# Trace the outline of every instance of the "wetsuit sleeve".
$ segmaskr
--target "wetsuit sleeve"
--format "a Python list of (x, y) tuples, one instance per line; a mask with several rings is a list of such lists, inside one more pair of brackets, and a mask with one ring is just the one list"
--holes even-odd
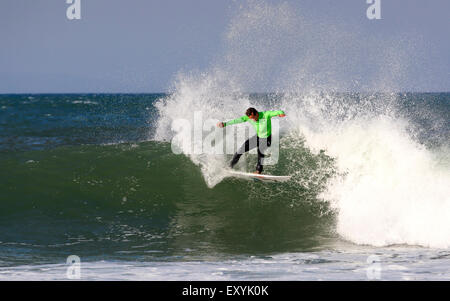
[(285, 114), (283, 110), (279, 110), (275, 111), (266, 111), (265, 114), (267, 114), (268, 119), (269, 118), (277, 116), (281, 114)]
[(225, 122), (224, 121), (224, 126), (225, 126), (241, 123), (248, 121), (249, 117), (245, 115), (241, 117), (236, 119)]

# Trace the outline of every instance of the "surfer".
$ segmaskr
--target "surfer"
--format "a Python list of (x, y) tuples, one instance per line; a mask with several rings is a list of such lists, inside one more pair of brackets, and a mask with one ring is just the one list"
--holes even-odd
[(277, 116), (282, 117), (286, 116), (283, 110), (273, 111), (267, 111), (259, 112), (254, 108), (247, 108), (245, 115), (239, 118), (225, 122), (220, 122), (216, 125), (221, 128), (230, 125), (249, 121), (254, 127), (256, 131), (256, 135), (248, 139), (238, 150), (234, 155), (230, 165), (232, 169), (237, 162), (238, 162), (242, 154), (256, 147), (257, 147), (258, 159), (255, 173), (261, 174), (263, 169), (262, 160), (264, 156), (263, 152), (271, 145), (271, 118)]

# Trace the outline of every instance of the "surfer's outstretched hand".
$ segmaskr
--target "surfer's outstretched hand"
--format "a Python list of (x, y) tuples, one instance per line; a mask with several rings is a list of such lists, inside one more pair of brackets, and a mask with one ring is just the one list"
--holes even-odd
[(281, 114), (277, 116), (281, 117), (285, 117), (287, 115), (283, 114)]
[(219, 122), (218, 124), (217, 122), (217, 127), (222, 128), (224, 127), (224, 123), (223, 122)]

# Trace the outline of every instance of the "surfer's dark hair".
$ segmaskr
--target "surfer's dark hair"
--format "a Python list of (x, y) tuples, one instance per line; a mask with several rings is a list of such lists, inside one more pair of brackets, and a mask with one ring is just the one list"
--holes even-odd
[(247, 116), (256, 115), (258, 112), (255, 108), (251, 107), (246, 110), (246, 114)]

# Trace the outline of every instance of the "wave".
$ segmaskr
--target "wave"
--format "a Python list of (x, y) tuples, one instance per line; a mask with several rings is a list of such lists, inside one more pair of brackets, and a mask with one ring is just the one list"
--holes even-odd
[[(294, 189), (289, 185), (270, 185), (231, 178), (227, 178), (211, 189), (206, 185), (198, 168), (186, 156), (173, 154), (169, 143), (152, 141), (132, 144), (70, 146), (8, 154), (1, 157), (1, 165), (7, 168), (0, 171), (2, 197), (0, 202), (2, 243), (22, 242), (31, 247), (52, 246), (54, 251), (64, 251), (68, 245), (81, 249), (81, 255), (99, 248), (127, 250), (153, 250), (155, 255), (182, 252), (187, 249), (210, 253), (268, 252), (317, 248), (320, 240), (333, 238), (330, 226), (333, 222), (333, 215), (326, 207), (315, 202), (313, 188)], [(314, 162), (318, 158), (306, 152), (302, 157)], [(282, 165), (290, 164), (284, 156), (280, 161)], [(291, 201), (295, 194), (298, 198), (296, 202)]]
[[(154, 137), (155, 141), (174, 141), (173, 121), (183, 118), (194, 124), (195, 112), (200, 112), (217, 121), (228, 120), (242, 115), (249, 106), (256, 106), (258, 110), (283, 109), (288, 116), (280, 122), (280, 147), (289, 162), (282, 167), (267, 170), (273, 172), (306, 175), (291, 182), (289, 198), (293, 204), (299, 201), (302, 189), (314, 186), (315, 202), (329, 205), (336, 215), (336, 231), (341, 237), (354, 243), (378, 246), (405, 244), (448, 248), (450, 244), (450, 175), (447, 161), (443, 164), (436, 159), (443, 154), (425, 140), (431, 131), (443, 149), (448, 149), (448, 127), (445, 117), (448, 112), (445, 95), (440, 100), (443, 116), (425, 109), (412, 115), (405, 107), (412, 99), (393, 92), (407, 76), (409, 56), (403, 55), (411, 47), (400, 40), (390, 41), (364, 38), (338, 27), (326, 28), (305, 17), (287, 4), (271, 5), (265, 2), (249, 1), (232, 20), (225, 36), (225, 50), (209, 69), (200, 73), (180, 73), (174, 82), (171, 95), (160, 100), (156, 105), (159, 115)], [(175, 141), (191, 161), (198, 166), (207, 185), (212, 189), (224, 179), (223, 168), (227, 166), (227, 156), (196, 154), (187, 151), (195, 147), (190, 139)], [(381, 91), (376, 93), (339, 93), (355, 87), (342, 81), (349, 76), (339, 76), (362, 68), (373, 71), (373, 82), (358, 85), (359, 89)], [(271, 95), (258, 99), (244, 91), (257, 90), (262, 82), (264, 88), (276, 91)], [(356, 43), (367, 50), (368, 57), (356, 57), (352, 47)], [(386, 47), (384, 53), (374, 53), (369, 47), (375, 43), (381, 43)], [(308, 152), (320, 159), (310, 162), (302, 156)], [(423, 128), (417, 118), (427, 121), (429, 131), (419, 132)], [(285, 54), (280, 62), (278, 53)], [(280, 192), (287, 188), (280, 186)], [(323, 50), (333, 49), (332, 53)], [(272, 82), (275, 73), (277, 80)]]
[[(136, 102), (130, 95), (119, 101), (110, 101), (110, 96), (88, 96), (102, 105), (75, 106), (88, 108), (92, 118), (86, 118), (86, 111), (74, 115), (70, 127), (51, 132), (70, 141), (50, 141), (45, 130), (36, 137), (21, 136), (26, 145), (47, 143), (53, 147), (35, 150), (23, 147), (16, 153), (16, 128), (9, 129), (7, 140), (12, 140), (0, 158), (0, 205), (2, 242), (60, 247), (69, 243), (87, 244), (86, 253), (106, 246), (114, 249), (119, 241), (121, 251), (140, 248), (166, 254), (194, 248), (206, 254), (219, 253), (298, 251), (325, 245), (324, 240), (342, 238), (356, 244), (379, 246), (405, 244), (447, 249), (450, 245), (450, 199), (448, 94), (422, 94), (404, 95), (391, 92), (407, 73), (402, 49), (410, 49), (399, 41), (369, 40), (340, 28), (317, 24), (286, 4), (272, 5), (262, 1), (249, 1), (233, 18), (224, 37), (224, 49), (205, 72), (178, 73), (169, 95), (148, 96), (147, 100)], [(193, 152), (197, 146), (191, 135), (176, 135), (174, 120), (184, 120), (194, 125), (197, 117), (207, 121), (199, 131), (206, 136), (217, 130), (214, 123), (242, 116), (249, 106), (262, 110), (283, 109), (288, 117), (276, 120), (280, 131), (273, 133), (280, 143), (278, 164), (265, 166), (266, 173), (294, 176), (288, 183), (268, 184), (229, 178), (224, 171), (232, 155)], [(353, 71), (357, 75), (360, 69), (373, 71), (372, 81), (358, 88), (381, 91), (376, 93), (342, 93), (355, 85), (344, 80)], [(257, 157), (251, 153), (243, 156), (237, 168), (247, 170), (254, 168)], [(376, 42), (384, 43), (386, 52), (376, 54), (370, 48)], [(353, 48), (356, 44), (368, 51), (364, 58), (356, 56)], [(235, 136), (217, 135), (211, 141), (215, 144)], [(103, 120), (105, 116), (111, 123), (107, 128), (89, 120)], [(67, 96), (67, 112), (73, 112), (72, 98)], [(36, 116), (41, 116), (42, 105), (36, 105)], [(274, 93), (247, 93), (260, 90)], [(67, 123), (67, 116), (63, 114), (59, 118)], [(53, 97), (47, 105), (53, 106)]]
[[(411, 122), (390, 112), (366, 114), (346, 120), (326, 119), (328, 114), (322, 112), (308, 121), (303, 120), (295, 122), (300, 132), (304, 135), (307, 146), (313, 150), (325, 149), (327, 155), (335, 159), (335, 165), (339, 175), (330, 180), (326, 189), (322, 192), (321, 197), (328, 200), (338, 215), (336, 227), (337, 231), (342, 237), (355, 243), (382, 246), (397, 244), (406, 244), (447, 249), (450, 245), (450, 225), (449, 221), (450, 207), (450, 175), (448, 167), (448, 157), (445, 164), (442, 155), (445, 148), (430, 149), (410, 136)], [(386, 101), (378, 98), (379, 102)]]

